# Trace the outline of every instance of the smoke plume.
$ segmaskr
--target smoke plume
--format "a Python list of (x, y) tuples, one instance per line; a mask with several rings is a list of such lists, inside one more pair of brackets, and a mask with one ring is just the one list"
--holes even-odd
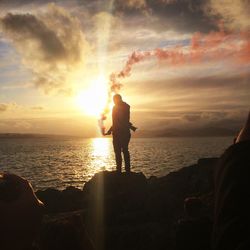
[(203, 62), (210, 62), (223, 61), (240, 64), (246, 64), (250, 63), (250, 33), (248, 32), (234, 34), (226, 32), (222, 30), (218, 32), (211, 32), (205, 35), (200, 33), (195, 33), (192, 38), (190, 44), (186, 46), (176, 46), (172, 48), (158, 48), (148, 51), (135, 51), (130, 55), (121, 71), (112, 73), (110, 77), (109, 99), (107, 105), (100, 118), (100, 125), (104, 131), (105, 129), (103, 122), (106, 118), (106, 116), (109, 111), (108, 107), (113, 94), (118, 93), (122, 86), (121, 81), (125, 78), (130, 76), (133, 68), (137, 64), (148, 59), (155, 58), (160, 62), (164, 62), (164, 65), (175, 66), (179, 66), (187, 64), (193, 64)]

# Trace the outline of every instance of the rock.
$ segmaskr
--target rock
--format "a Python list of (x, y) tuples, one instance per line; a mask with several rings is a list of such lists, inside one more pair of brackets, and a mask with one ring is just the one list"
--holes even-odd
[(79, 210), (85, 226), (91, 238), (95, 244), (96, 249), (120, 250), (135, 249), (167, 249), (172, 250), (174, 245), (175, 229), (176, 222), (183, 214), (183, 202), (186, 197), (193, 196), (200, 196), (207, 205), (208, 213), (211, 213), (213, 204), (213, 172), (217, 162), (217, 158), (210, 158), (208, 159), (200, 159), (197, 164), (186, 167), (162, 177), (152, 177), (148, 179), (141, 173), (132, 173), (130, 174), (105, 171), (95, 174), (93, 178), (85, 184), (82, 190), (73, 187), (69, 187), (62, 191), (51, 189), (36, 192), (37, 196), (46, 204), (50, 217), (52, 216), (58, 220), (69, 216), (67, 212), (72, 215), (73, 211)]
[(147, 195), (147, 189), (148, 185), (146, 177), (141, 173), (133, 173), (127, 174), (125, 173), (119, 174), (116, 172), (111, 172), (105, 171), (96, 174), (90, 181), (86, 183), (83, 189), (83, 193), (87, 198), (90, 203), (95, 202), (99, 202), (99, 200), (103, 198), (104, 205), (106, 209), (111, 210), (110, 212), (114, 214), (116, 213), (120, 213), (123, 211), (131, 211), (142, 208), (144, 205), (145, 199)]
[(49, 188), (43, 191), (37, 191), (36, 194), (39, 199), (45, 204), (46, 211), (49, 213), (53, 213), (71, 211), (77, 210), (82, 208), (84, 203), (84, 200), (83, 193), (81, 190), (74, 187), (67, 187), (65, 190), (61, 191), (55, 189)]

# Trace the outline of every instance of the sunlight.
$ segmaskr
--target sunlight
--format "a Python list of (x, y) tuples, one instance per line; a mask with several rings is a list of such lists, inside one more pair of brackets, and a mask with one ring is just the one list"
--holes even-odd
[(75, 102), (76, 100), (76, 105), (87, 115), (99, 117), (99, 116), (103, 110), (106, 104), (108, 96), (107, 93), (107, 85), (105, 80), (104, 77), (99, 77), (99, 78), (93, 81), (90, 85), (90, 87), (85, 90), (80, 91), (76, 97)]
[(105, 138), (94, 138), (92, 142), (93, 148), (92, 155), (96, 157), (106, 157), (110, 155), (110, 146), (109, 139)]

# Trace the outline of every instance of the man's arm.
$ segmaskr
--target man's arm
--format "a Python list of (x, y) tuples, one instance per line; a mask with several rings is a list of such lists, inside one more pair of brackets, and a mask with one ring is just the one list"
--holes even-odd
[(135, 132), (137, 128), (138, 127), (133, 126), (133, 125), (130, 121), (129, 124), (130, 127), (129, 128), (133, 131)]
[(112, 131), (113, 131), (113, 127), (111, 125), (110, 129), (103, 135), (111, 135)]

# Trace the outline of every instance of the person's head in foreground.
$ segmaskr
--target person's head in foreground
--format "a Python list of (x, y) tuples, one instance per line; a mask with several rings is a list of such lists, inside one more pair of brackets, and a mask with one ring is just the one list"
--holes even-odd
[(115, 105), (119, 105), (122, 101), (122, 96), (118, 94), (115, 94), (113, 97), (113, 101)]
[(1, 216), (0, 225), (0, 250), (26, 250), (30, 249), (38, 231), (42, 220), (43, 212), (43, 203), (39, 201), (33, 191), (32, 187), (28, 181), (18, 176), (11, 174), (0, 174), (0, 212)]

